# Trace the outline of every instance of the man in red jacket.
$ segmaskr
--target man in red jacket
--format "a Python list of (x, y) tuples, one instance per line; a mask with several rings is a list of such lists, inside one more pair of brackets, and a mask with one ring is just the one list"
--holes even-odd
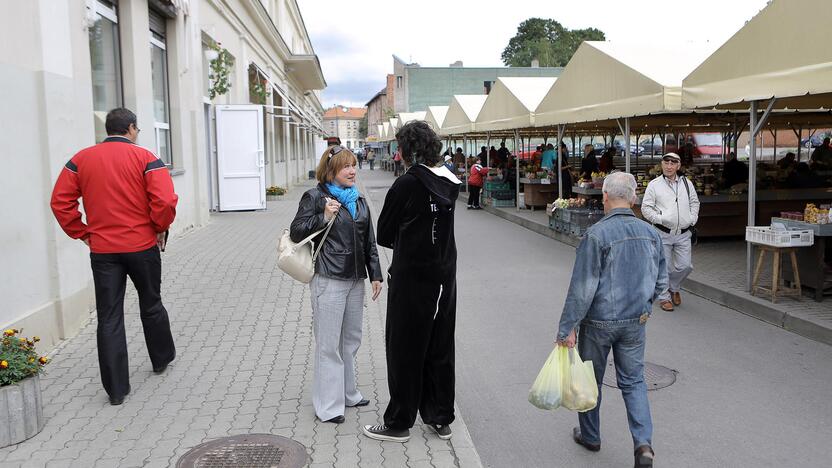
[[(108, 112), (105, 124), (108, 136), (102, 143), (85, 149), (74, 155), (61, 171), (52, 193), (51, 208), (62, 229), (72, 238), (81, 240), (89, 247), (94, 281), (98, 322), (97, 335), (98, 353), (102, 382), (112, 405), (120, 405), (130, 390), (123, 304), (127, 275), (131, 279), (138, 293), (144, 335), (154, 372), (161, 373), (175, 357), (175, 349), (167, 312), (161, 301), (161, 269), (160, 248), (164, 249), (166, 233), (174, 219), (178, 199), (166, 165), (150, 151), (135, 144), (139, 131), (135, 114), (127, 109), (119, 108)], [(79, 209), (79, 198), (83, 199), (86, 223)]]

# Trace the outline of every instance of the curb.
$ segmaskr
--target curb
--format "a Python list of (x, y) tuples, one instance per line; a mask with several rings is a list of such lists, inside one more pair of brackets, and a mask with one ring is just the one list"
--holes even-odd
[[(462, 413), (455, 400), (454, 405), (454, 409), (456, 417), (453, 424), (453, 437), (448, 441), (451, 445), (457, 461), (460, 468), (479, 468), (483, 467), (480, 457), (474, 445), (467, 426), (464, 421)], [(358, 183), (360, 192), (365, 195), (365, 199), (372, 213), (380, 214), (368, 192), (362, 180), (358, 178)], [(378, 246), (379, 256), (384, 258), (385, 262), (389, 267), (391, 250), (380, 246)]]
[[(688, 277), (683, 284), (683, 289), (691, 293), (743, 314), (750, 316), (804, 337), (828, 345), (832, 345), (832, 328), (828, 328), (775, 308), (771, 303), (750, 295), (741, 295), (729, 292), (723, 288), (706, 280)], [(507, 211), (484, 205), (483, 210), (545, 236), (574, 247), (578, 245), (579, 239), (556, 232), (549, 227)], [(467, 202), (467, 196), (461, 194), (459, 200)]]

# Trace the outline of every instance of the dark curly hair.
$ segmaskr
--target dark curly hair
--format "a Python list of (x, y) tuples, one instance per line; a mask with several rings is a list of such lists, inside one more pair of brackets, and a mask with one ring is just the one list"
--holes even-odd
[(424, 164), (430, 167), (436, 167), (442, 160), (440, 153), (442, 146), (442, 142), (436, 134), (426, 122), (422, 121), (410, 121), (399, 129), (396, 134), (396, 138), (400, 149), (402, 158), (411, 166), (413, 165)]

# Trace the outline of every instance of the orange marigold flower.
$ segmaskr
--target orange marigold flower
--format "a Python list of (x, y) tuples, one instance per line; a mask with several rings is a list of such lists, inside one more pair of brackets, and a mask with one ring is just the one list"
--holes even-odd
[(17, 331), (14, 329), (7, 329), (4, 331), (4, 335), (7, 336), (11, 336), (15, 335)]
[(1, 361), (0, 362), (0, 369), (4, 369), (8, 368), (9, 365), (7, 361), (3, 360)]
[(34, 357), (30, 357), (28, 361), (30, 364), (35, 362), (35, 358)]
[(46, 364), (50, 361), (49, 360), (48, 358), (44, 356), (39, 358), (39, 363), (42, 364)]
[(41, 339), (37, 336), (34, 336), (33, 339), (34, 342), (39, 342), (40, 340)]

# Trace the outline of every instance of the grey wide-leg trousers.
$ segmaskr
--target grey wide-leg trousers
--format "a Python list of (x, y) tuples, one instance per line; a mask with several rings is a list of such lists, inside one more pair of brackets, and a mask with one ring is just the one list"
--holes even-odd
[(365, 289), (364, 280), (341, 280), (323, 277), (316, 273), (310, 284), (313, 315), (313, 330), (316, 342), (313, 389), (313, 403), (317, 417), (323, 421), (345, 414), (345, 406), (355, 405), (363, 398), (356, 385), (355, 358), (361, 343), (364, 299)]

